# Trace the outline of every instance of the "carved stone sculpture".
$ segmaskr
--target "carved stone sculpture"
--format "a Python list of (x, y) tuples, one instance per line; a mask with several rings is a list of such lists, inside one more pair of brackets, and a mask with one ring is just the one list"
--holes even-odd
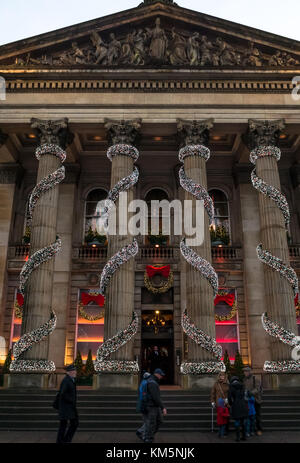
[(47, 144), (53, 144), (58, 145), (64, 149), (65, 149), (67, 145), (71, 143), (73, 139), (73, 135), (68, 129), (68, 119), (66, 118), (58, 120), (43, 120), (35, 118), (31, 118), (31, 127), (36, 130), (40, 145)]
[(196, 65), (199, 63), (199, 43), (198, 38), (199, 40), (199, 34), (198, 32), (194, 32), (192, 36), (188, 39), (188, 48), (187, 55), (188, 53), (189, 62), (191, 66)]
[(109, 65), (116, 64), (121, 54), (121, 42), (116, 39), (114, 33), (110, 33), (110, 42), (108, 46), (108, 53), (107, 64)]
[(155, 27), (152, 29), (147, 28), (148, 37), (152, 39), (151, 40), (149, 51), (149, 55), (153, 60), (162, 62), (165, 58), (168, 44), (168, 40), (165, 31), (161, 27), (161, 23), (160, 18), (157, 18), (155, 22)]
[(169, 52), (169, 59), (171, 64), (174, 65), (178, 65), (188, 63), (186, 50), (187, 44), (187, 42), (185, 38), (181, 35), (176, 32), (174, 27), (173, 26), (171, 34), (172, 40), (172, 48)]
[(95, 48), (94, 57), (95, 55), (95, 64), (105, 64), (105, 60), (107, 56), (108, 50), (107, 51), (107, 46), (104, 42), (101, 37), (97, 32), (93, 32), (90, 37), (90, 39)]
[(140, 127), (141, 129), (141, 119), (136, 119), (128, 121), (122, 120), (120, 121), (108, 119), (104, 119), (104, 125), (107, 131), (108, 135), (109, 145), (122, 144), (126, 144), (135, 145), (139, 132)]
[(185, 120), (181, 119), (177, 119), (177, 128), (181, 146), (202, 144), (207, 146), (209, 138), (209, 131), (213, 126), (213, 119), (210, 119), (202, 121), (192, 120), (194, 121)]
[(253, 149), (258, 146), (272, 146), (270, 145), (278, 146), (279, 137), (281, 132), (285, 129), (285, 123), (283, 119), (271, 121), (267, 120), (254, 120), (250, 119), (249, 122), (249, 127), (247, 137), (247, 143), (250, 149)]

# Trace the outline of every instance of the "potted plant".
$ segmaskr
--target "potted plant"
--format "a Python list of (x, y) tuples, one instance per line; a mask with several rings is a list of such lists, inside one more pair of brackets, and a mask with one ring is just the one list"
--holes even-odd
[(91, 243), (94, 239), (94, 233), (91, 227), (89, 227), (87, 234), (85, 236), (85, 241), (87, 244)]
[(223, 226), (218, 225), (215, 229), (211, 226), (210, 225), (210, 230), (211, 242), (212, 246), (225, 245), (229, 245), (230, 239), (229, 233), (228, 232), (226, 228), (222, 225)]

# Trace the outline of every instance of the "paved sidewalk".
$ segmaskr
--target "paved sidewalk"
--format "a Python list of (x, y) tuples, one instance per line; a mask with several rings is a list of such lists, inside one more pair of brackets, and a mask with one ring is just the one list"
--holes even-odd
[[(235, 438), (235, 433), (231, 432), (227, 438), (219, 439), (216, 433), (199, 433), (195, 432), (189, 433), (179, 433), (159, 432), (156, 438), (155, 444), (176, 444), (203, 443), (233, 443)], [(131, 432), (83, 432), (78, 431), (74, 438), (73, 443), (99, 443), (112, 444), (121, 443), (138, 444), (142, 442)], [(52, 431), (42, 431), (38, 432), (28, 431), (1, 431), (0, 436), (0, 443), (55, 443), (56, 437), (56, 433)], [(249, 443), (300, 443), (300, 432), (267, 432), (260, 436), (256, 436), (249, 438), (246, 442), (240, 441), (245, 445)]]

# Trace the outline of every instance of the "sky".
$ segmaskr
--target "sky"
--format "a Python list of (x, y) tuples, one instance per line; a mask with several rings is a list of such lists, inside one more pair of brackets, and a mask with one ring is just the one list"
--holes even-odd
[[(89, 20), (94, 19), (135, 7), (143, 0), (114, 0), (110, 1), (95, 0), (0, 0), (0, 45), (12, 42)], [(177, 0), (177, 5), (190, 9), (280, 35), (300, 41), (300, 0), (204, 0)]]

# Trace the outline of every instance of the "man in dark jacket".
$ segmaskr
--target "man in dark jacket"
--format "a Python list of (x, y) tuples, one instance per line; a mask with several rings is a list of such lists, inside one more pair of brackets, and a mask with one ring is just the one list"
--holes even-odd
[(250, 367), (244, 367), (244, 386), (246, 390), (250, 392), (250, 394), (254, 396), (255, 400), (256, 424), (256, 432), (258, 436), (262, 435), (262, 422), (261, 413), (262, 397), (263, 391), (261, 383), (258, 378), (254, 376)]
[(154, 435), (158, 430), (162, 422), (162, 414), (167, 416), (167, 411), (161, 400), (160, 393), (159, 382), (165, 374), (161, 369), (157, 368), (147, 381), (147, 402), (145, 420), (145, 434), (144, 443), (153, 443)]
[[(75, 381), (76, 375), (76, 368), (74, 364), (65, 367), (66, 375), (61, 384), (59, 392), (58, 401), (58, 408), (60, 424), (57, 437), (57, 443), (71, 443), (79, 423), (78, 420), (78, 415), (76, 407), (77, 394), (76, 393), (76, 385)], [(68, 428), (68, 421), (70, 422)]]
[(245, 396), (245, 390), (243, 385), (238, 378), (234, 376), (231, 378), (228, 396), (229, 405), (231, 406), (231, 414), (235, 421), (234, 425), (236, 429), (236, 441), (240, 441), (240, 431), (242, 428), (242, 440), (246, 440), (246, 420), (248, 416), (248, 402)]

